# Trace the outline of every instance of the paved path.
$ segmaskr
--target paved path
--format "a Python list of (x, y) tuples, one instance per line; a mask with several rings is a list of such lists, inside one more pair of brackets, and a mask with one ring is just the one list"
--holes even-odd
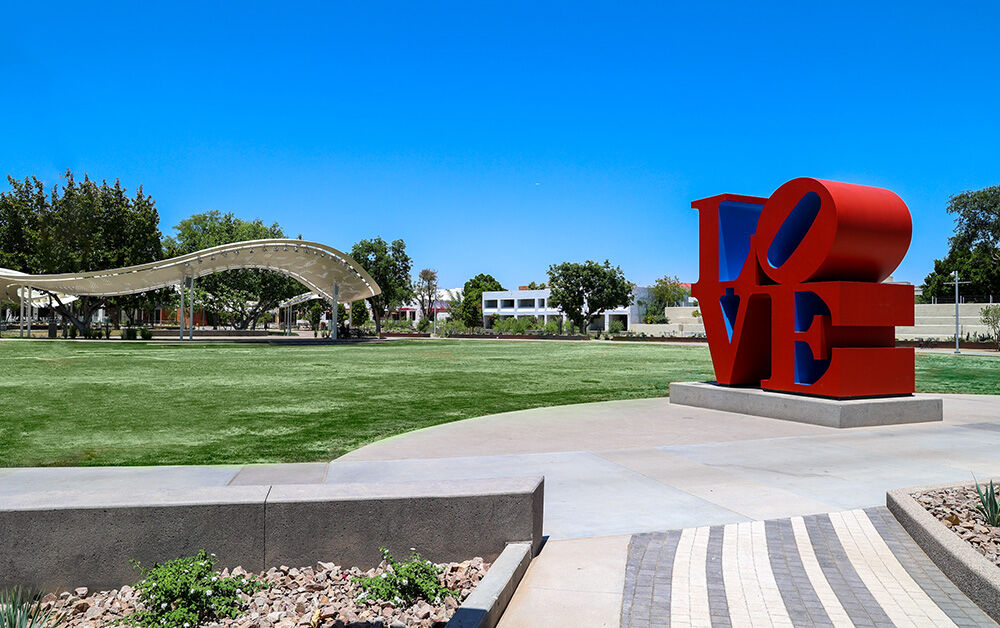
[(884, 506), (870, 509), (643, 534), (632, 537), (628, 551), (621, 621), (622, 628), (642, 628), (678, 626), (867, 626), (997, 626), (932, 564)]

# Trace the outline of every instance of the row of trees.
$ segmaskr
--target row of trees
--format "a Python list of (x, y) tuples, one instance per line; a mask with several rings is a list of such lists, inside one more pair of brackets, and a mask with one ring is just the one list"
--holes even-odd
[[(85, 176), (80, 182), (67, 170), (64, 184), (47, 189), (35, 176), (21, 181), (8, 177), (10, 189), (0, 194), (0, 267), (33, 274), (79, 272), (141, 264), (238, 241), (287, 237), (278, 222), (268, 225), (259, 220), (250, 221), (216, 211), (197, 214), (178, 222), (171, 237), (162, 236), (155, 201), (140, 188), (131, 196), (119, 181), (98, 183)], [(255, 328), (262, 315), (278, 306), (280, 302), (306, 290), (297, 281), (275, 271), (243, 269), (206, 276), (196, 281), (196, 299), (215, 324), (231, 325), (238, 329)], [(388, 243), (381, 238), (359, 240), (351, 249), (351, 255), (375, 280), (383, 291), (368, 302), (378, 332), (387, 316), (402, 304), (416, 300), (425, 318), (432, 317), (438, 294), (438, 275), (433, 269), (422, 269), (414, 282), (411, 277), (413, 263), (401, 238)], [(561, 308), (576, 326), (584, 329), (605, 310), (631, 304), (633, 287), (620, 268), (591, 261), (553, 265), (547, 270), (551, 306)], [(54, 294), (54, 309), (82, 330), (88, 327), (94, 313), (102, 307), (131, 316), (138, 311), (174, 305), (175, 293), (169, 289), (122, 297), (86, 297), (73, 304), (62, 304)], [(449, 298), (450, 314), (472, 328), (482, 324), (481, 296), (484, 291), (504, 290), (499, 281), (487, 274), (480, 274), (468, 280), (461, 291)], [(676, 298), (677, 280), (665, 278), (656, 284), (648, 308), (660, 310)], [(352, 310), (352, 324), (366, 323), (369, 309), (358, 303)], [(533, 283), (528, 287), (541, 288), (547, 286)]]

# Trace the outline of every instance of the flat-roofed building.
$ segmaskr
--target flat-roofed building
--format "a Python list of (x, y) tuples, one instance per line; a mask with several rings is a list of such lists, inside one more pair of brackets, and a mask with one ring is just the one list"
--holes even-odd
[[(550, 289), (530, 289), (523, 287), (517, 290), (495, 291), (487, 291), (482, 293), (482, 306), (485, 327), (493, 317), (506, 318), (534, 317), (545, 323), (554, 320), (566, 321), (566, 317), (562, 310), (550, 304)], [(607, 310), (593, 322), (589, 330), (607, 330), (613, 321), (620, 321), (627, 331), (633, 324), (641, 322), (644, 307), (643, 304), (649, 301), (649, 287), (634, 287), (632, 305)]]

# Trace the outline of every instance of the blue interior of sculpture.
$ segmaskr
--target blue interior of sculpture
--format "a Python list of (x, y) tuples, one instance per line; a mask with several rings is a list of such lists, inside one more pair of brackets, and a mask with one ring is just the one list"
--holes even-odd
[(808, 192), (800, 200), (785, 219), (775, 236), (768, 250), (767, 259), (772, 268), (779, 268), (788, 260), (805, 237), (816, 218), (821, 206), (821, 198), (814, 192)]
[(720, 281), (736, 280), (742, 270), (750, 251), (750, 237), (755, 233), (763, 205), (758, 204), (730, 201), (723, 201), (718, 205), (719, 225), (719, 265)]
[[(796, 341), (794, 347), (795, 356), (794, 363), (794, 378), (796, 384), (810, 385), (819, 380), (829, 367), (830, 359), (816, 360), (808, 343), (801, 341)], [(816, 293), (809, 291), (795, 292), (794, 300), (795, 318), (795, 332), (803, 332), (808, 331), (817, 316), (830, 316), (830, 310), (826, 304)]]

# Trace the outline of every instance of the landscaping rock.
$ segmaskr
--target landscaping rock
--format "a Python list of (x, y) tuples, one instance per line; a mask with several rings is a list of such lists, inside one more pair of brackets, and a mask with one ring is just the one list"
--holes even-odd
[[(430, 601), (419, 600), (409, 607), (400, 607), (375, 600), (357, 600), (362, 590), (351, 578), (364, 575), (377, 576), (389, 569), (385, 563), (364, 572), (356, 567), (344, 569), (332, 562), (319, 562), (316, 566), (298, 567), (280, 566), (255, 575), (272, 586), (252, 595), (240, 595), (246, 607), (244, 615), (207, 625), (207, 628), (400, 628), (405, 627), (442, 628), (458, 607), (478, 584), (490, 566), (479, 557), (465, 562), (438, 565), (443, 568), (441, 581), (444, 586), (459, 591), (458, 599), (448, 597), (435, 604)], [(138, 596), (132, 587), (124, 586), (117, 590), (90, 593), (86, 587), (76, 588), (72, 593), (48, 594), (42, 600), (42, 606), (66, 617), (59, 628), (86, 628), (116, 625), (121, 618), (137, 610)], [(252, 575), (241, 567), (221, 572), (226, 576)]]
[[(1000, 527), (987, 526), (983, 516), (975, 509), (979, 501), (975, 486), (956, 487), (932, 490), (912, 495), (924, 508), (938, 519), (954, 533), (995, 564), (1000, 565)], [(987, 487), (981, 485), (981, 489), (985, 492)]]

